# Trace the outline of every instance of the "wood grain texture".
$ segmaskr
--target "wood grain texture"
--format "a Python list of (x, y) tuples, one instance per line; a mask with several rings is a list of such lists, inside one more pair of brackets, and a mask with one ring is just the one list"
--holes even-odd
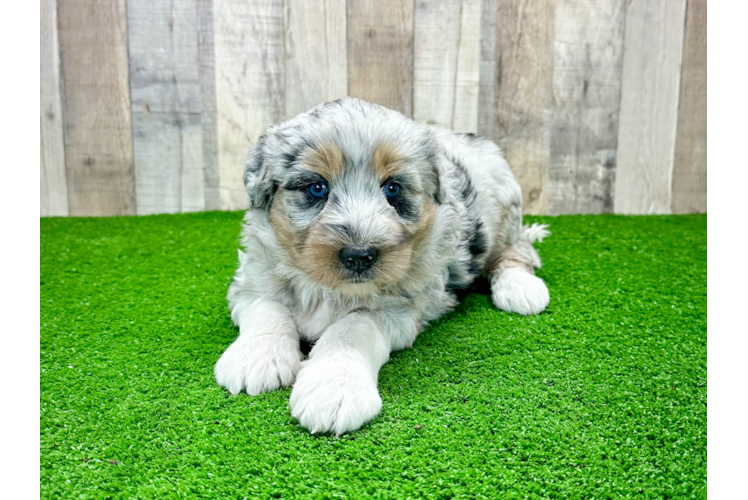
[(118, 215), (135, 213), (135, 192), (133, 166), (127, 45), (127, 19), (125, 0), (58, 0), (58, 24), (63, 87), (63, 106), (65, 153), (68, 181), (69, 209), (71, 215)]
[(686, 0), (634, 0), (627, 2), (617, 160), (614, 202), (614, 212), (628, 214), (669, 213), (671, 209), (672, 173), (674, 162)]
[(198, 43), (200, 84), (202, 107), (201, 117), (205, 210), (220, 210), (220, 177), (218, 157), (217, 118), (215, 64), (213, 13), (213, 0), (197, 0), (199, 25), (198, 30)]
[(495, 136), (496, 128), (495, 121), (496, 103), (496, 75), (497, 63), (496, 59), (497, 51), (496, 23), (497, 17), (497, 0), (482, 0), (481, 9), (480, 42), (480, 62), (478, 106), (478, 134), (497, 141)]
[(347, 95), (348, 83), (346, 26), (346, 0), (299, 0), (287, 3), (285, 26), (286, 80), (286, 117), (290, 118), (321, 103), (331, 101)]
[(685, 29), (678, 118), (678, 131), (672, 189), (672, 212), (677, 213), (702, 213), (707, 211), (707, 0), (688, 0)]
[(248, 208), (248, 198), (243, 182), (244, 162), (249, 149), (257, 140), (267, 126), (280, 122), (285, 116), (286, 109), (285, 98), (284, 25), (283, 0), (214, 0), (214, 27), (218, 152), (220, 180), (220, 209), (231, 210)]
[(64, 216), (69, 215), (67, 178), (65, 164), (62, 108), (60, 82), (60, 67), (57, 22), (57, 7), (56, 0), (41, 0), (41, 9), (40, 50), (41, 54), (40, 93), (41, 97), (40, 114), (40, 178), (41, 182), (40, 205), (41, 216)]
[(128, 0), (130, 83), (132, 103), (133, 140), (137, 202), (137, 214), (170, 213), (205, 210), (201, 114), (202, 109), (198, 49), (198, 12), (196, 0), (178, 2), (145, 0)]
[(452, 1), (448, 0), (434, 1), (418, 0), (415, 8), (413, 114), (415, 121), (439, 125), (460, 132), (478, 132), (478, 100), (480, 73), (480, 30), (475, 28), (480, 26), (481, 0)]
[(498, 3), (497, 16), (496, 130), (495, 135), (505, 154), (506, 158), (522, 188), (524, 211), (529, 214), (542, 214), (546, 212), (553, 98), (553, 78), (554, 56), (553, 48), (556, 1), (534, 2), (523, 0), (506, 0)]
[(550, 158), (548, 173), (548, 196), (546, 213), (553, 215), (568, 213), (605, 213), (613, 211), (613, 185), (615, 173), (624, 23), (624, 0), (558, 0), (555, 23), (553, 92), (553, 119), (551, 127)]
[(348, 87), (349, 95), (377, 103), (412, 117), (413, 113), (412, 95), (413, 91), (413, 37), (414, 7), (413, 2), (403, 2), (399, 0), (348, 0)]

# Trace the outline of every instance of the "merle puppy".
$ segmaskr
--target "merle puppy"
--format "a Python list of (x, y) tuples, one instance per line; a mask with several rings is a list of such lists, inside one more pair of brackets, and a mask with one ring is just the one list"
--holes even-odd
[[(393, 350), (409, 348), (428, 323), (449, 311), (458, 303), (453, 290), (468, 288), (481, 274), (490, 280), (492, 301), (497, 308), (525, 315), (542, 313), (550, 299), (545, 283), (533, 273), (542, 263), (532, 244), (548, 234), (544, 226), (522, 227), (522, 192), (499, 148), (488, 140), (414, 122), (399, 113), (362, 100), (347, 98), (315, 107), (293, 119), (269, 128), (247, 158), (245, 180), (251, 206), (246, 214), (238, 268), (228, 294), (232, 318), (240, 334), (215, 365), (216, 381), (235, 395), (243, 390), (254, 395), (293, 384), (290, 404), (292, 415), (311, 432), (332, 432), (338, 435), (359, 428), (378, 414), (382, 404), (377, 388), (378, 372)], [(300, 338), (316, 343), (307, 360), (302, 361)]]

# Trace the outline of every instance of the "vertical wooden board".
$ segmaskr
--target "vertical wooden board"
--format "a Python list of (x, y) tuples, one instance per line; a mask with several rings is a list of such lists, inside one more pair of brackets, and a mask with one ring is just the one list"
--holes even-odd
[(553, 92), (554, 103), (551, 133), (547, 212), (552, 215), (574, 213), (603, 213), (612, 212), (619, 110), (624, 20), (624, 0), (558, 0), (555, 25)]
[(445, 1), (430, 2), (417, 0), (415, 10), (413, 108), (413, 116), (416, 121), (440, 125), (461, 132), (477, 132), (478, 98), (480, 67), (480, 29), (480, 0)]
[(478, 104), (480, 84), (480, 48), (481, 0), (462, 0), (460, 18), (460, 34), (458, 44), (454, 106), (452, 128), (455, 132), (476, 133), (478, 128)]
[(496, 50), (497, 42), (496, 31), (497, 9), (497, 0), (482, 0), (481, 11), (480, 40), (480, 63), (478, 107), (478, 134), (496, 140), (495, 134), (496, 130), (495, 121), (496, 103), (495, 99), (496, 83)]
[(348, 70), (349, 80), (348, 87), (349, 95), (377, 103), (401, 112), (409, 117), (413, 115), (412, 95), (413, 91), (413, 36), (414, 6), (412, 1), (405, 2), (398, 0), (348, 0)]
[(677, 120), (686, 0), (633, 0), (626, 3), (626, 14), (617, 161), (614, 200), (614, 212), (630, 214), (665, 213), (671, 212), (671, 194)]
[(202, 109), (201, 118), (205, 210), (220, 210), (220, 196), (219, 185), (220, 181), (218, 155), (216, 92), (215, 63), (213, 15), (213, 0), (197, 0), (199, 25), (198, 38), (198, 44)]
[(68, 181), (69, 209), (71, 215), (118, 215), (135, 213), (135, 202), (127, 47), (127, 20), (125, 0), (58, 0), (58, 24), (63, 87), (63, 111), (65, 153)]
[(57, 7), (56, 0), (41, 0), (41, 46), (41, 78), (40, 91), (41, 97), (40, 120), (40, 179), (41, 183), (40, 212), (42, 216), (68, 216), (68, 198), (64, 148), (62, 107), (60, 89), (60, 67), (57, 22)]
[(226, 211), (248, 208), (248, 199), (243, 180), (245, 158), (250, 148), (258, 139), (266, 127), (282, 120), (285, 114), (285, 81), (283, 0), (214, 0), (214, 27), (218, 152), (220, 180), (220, 207)]
[(413, 118), (417, 121), (451, 128), (455, 109), (455, 94), (461, 23), (460, 11), (462, 2), (446, 0), (432, 1), (416, 0), (415, 5), (414, 51), (413, 58)]
[(346, 0), (300, 0), (286, 3), (285, 38), (286, 66), (286, 117), (290, 118), (321, 103), (331, 101), (347, 95), (348, 87), (346, 33)]
[(685, 29), (678, 118), (678, 131), (675, 162), (673, 174), (672, 209), (673, 213), (702, 213), (707, 211), (707, 4), (706, 0), (688, 0)]
[(556, 1), (538, 2), (528, 2), (524, 0), (506, 0), (498, 3), (497, 18), (496, 130), (495, 135), (522, 189), (525, 214), (542, 214), (546, 212), (553, 88), (553, 47)]
[[(130, 71), (133, 123), (133, 140), (138, 214), (146, 214), (205, 209), (204, 185), (200, 115), (202, 110), (198, 50), (198, 9), (196, 0), (191, 0), (175, 3), (162, 0), (129, 0), (128, 7)], [(184, 142), (198, 140), (198, 148)], [(185, 193), (195, 198), (184, 199)]]

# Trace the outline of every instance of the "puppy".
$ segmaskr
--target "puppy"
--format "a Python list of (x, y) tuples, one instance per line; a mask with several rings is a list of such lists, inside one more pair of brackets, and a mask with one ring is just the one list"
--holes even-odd
[[(231, 315), (240, 335), (219, 359), (214, 370), (217, 383), (235, 394), (243, 390), (253, 395), (292, 385), (290, 413), (310, 432), (331, 432), (337, 435), (356, 430), (379, 413), (382, 403), (377, 389), (378, 373), (391, 351), (409, 348), (428, 323), (456, 307), (455, 290), (467, 288), (482, 274), (490, 279), (492, 300), (497, 308), (525, 315), (541, 313), (550, 301), (547, 286), (533, 273), (542, 263), (532, 243), (548, 234), (544, 226), (522, 227), (522, 191), (497, 146), (488, 140), (417, 123), (396, 112), (358, 99), (346, 98), (317, 107), (265, 132), (247, 158), (244, 179), (251, 206), (244, 219), (239, 266), (228, 293)], [(315, 343), (306, 361), (302, 361), (300, 338)]]

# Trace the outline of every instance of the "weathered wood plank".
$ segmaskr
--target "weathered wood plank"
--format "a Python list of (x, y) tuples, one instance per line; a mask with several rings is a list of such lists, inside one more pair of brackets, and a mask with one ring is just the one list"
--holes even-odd
[(460, 34), (458, 44), (454, 108), (452, 124), (452, 129), (458, 132), (476, 133), (478, 128), (478, 107), (480, 84), (480, 29), (478, 28), (481, 24), (481, 0), (463, 0), (460, 19)]
[(58, 0), (58, 24), (63, 87), (63, 112), (65, 151), (68, 181), (69, 209), (71, 215), (118, 215), (135, 213), (135, 203), (127, 45), (127, 20), (125, 0)]
[(481, 9), (480, 48), (480, 65), (478, 107), (478, 134), (496, 140), (495, 134), (496, 130), (495, 122), (496, 104), (496, 54), (497, 40), (496, 36), (497, 0), (482, 0)]
[(675, 162), (673, 174), (672, 209), (673, 213), (702, 213), (707, 211), (707, 0), (688, 0), (685, 29), (678, 120), (678, 132)]
[(198, 44), (202, 109), (201, 117), (205, 210), (220, 210), (220, 193), (219, 189), (220, 179), (218, 156), (216, 93), (215, 62), (213, 16), (213, 0), (197, 0), (199, 25), (198, 38)]
[(214, 0), (214, 29), (218, 148), (220, 180), (220, 207), (226, 210), (247, 209), (248, 199), (243, 182), (244, 162), (250, 147), (255, 143), (266, 127), (282, 120), (286, 114), (285, 97), (285, 80), (283, 0)]
[(667, 213), (671, 211), (672, 176), (674, 160), (686, 0), (633, 0), (626, 3), (626, 15), (617, 162), (614, 201), (614, 212), (628, 214)]
[(68, 216), (68, 193), (64, 146), (62, 108), (60, 86), (60, 67), (57, 22), (57, 0), (41, 0), (41, 83), (40, 90), (41, 96), (40, 119), (40, 177), (41, 181), (40, 212), (42, 216)]
[(178, 3), (148, 0), (128, 0), (130, 74), (130, 85), (132, 101), (133, 140), (138, 214), (186, 212), (205, 209), (204, 177), (200, 115), (202, 110), (198, 50), (198, 9), (196, 0), (183, 1)]
[(553, 96), (553, 69), (554, 61), (553, 48), (556, 1), (538, 2), (528, 2), (524, 0), (507, 0), (498, 3), (497, 18), (496, 130), (495, 135), (522, 188), (525, 214), (542, 214), (546, 212)]
[(350, 95), (376, 103), (401, 112), (408, 116), (413, 116), (413, 30), (414, 8), (413, 2), (402, 2), (398, 0), (348, 0), (348, 89)]
[(440, 125), (461, 132), (476, 132), (478, 119), (478, 97), (480, 73), (480, 30), (475, 27), (480, 25), (481, 0), (463, 0), (459, 2), (444, 0), (433, 2), (418, 0), (415, 8), (413, 114), (415, 121)]
[(555, 25), (553, 92), (554, 102), (551, 136), (547, 210), (547, 214), (584, 213), (601, 213), (612, 212), (619, 110), (624, 20), (624, 0), (558, 0)]
[(346, 39), (346, 0), (298, 0), (286, 4), (285, 39), (286, 61), (286, 117), (290, 118), (321, 103), (331, 101), (347, 95), (348, 87), (348, 77)]

